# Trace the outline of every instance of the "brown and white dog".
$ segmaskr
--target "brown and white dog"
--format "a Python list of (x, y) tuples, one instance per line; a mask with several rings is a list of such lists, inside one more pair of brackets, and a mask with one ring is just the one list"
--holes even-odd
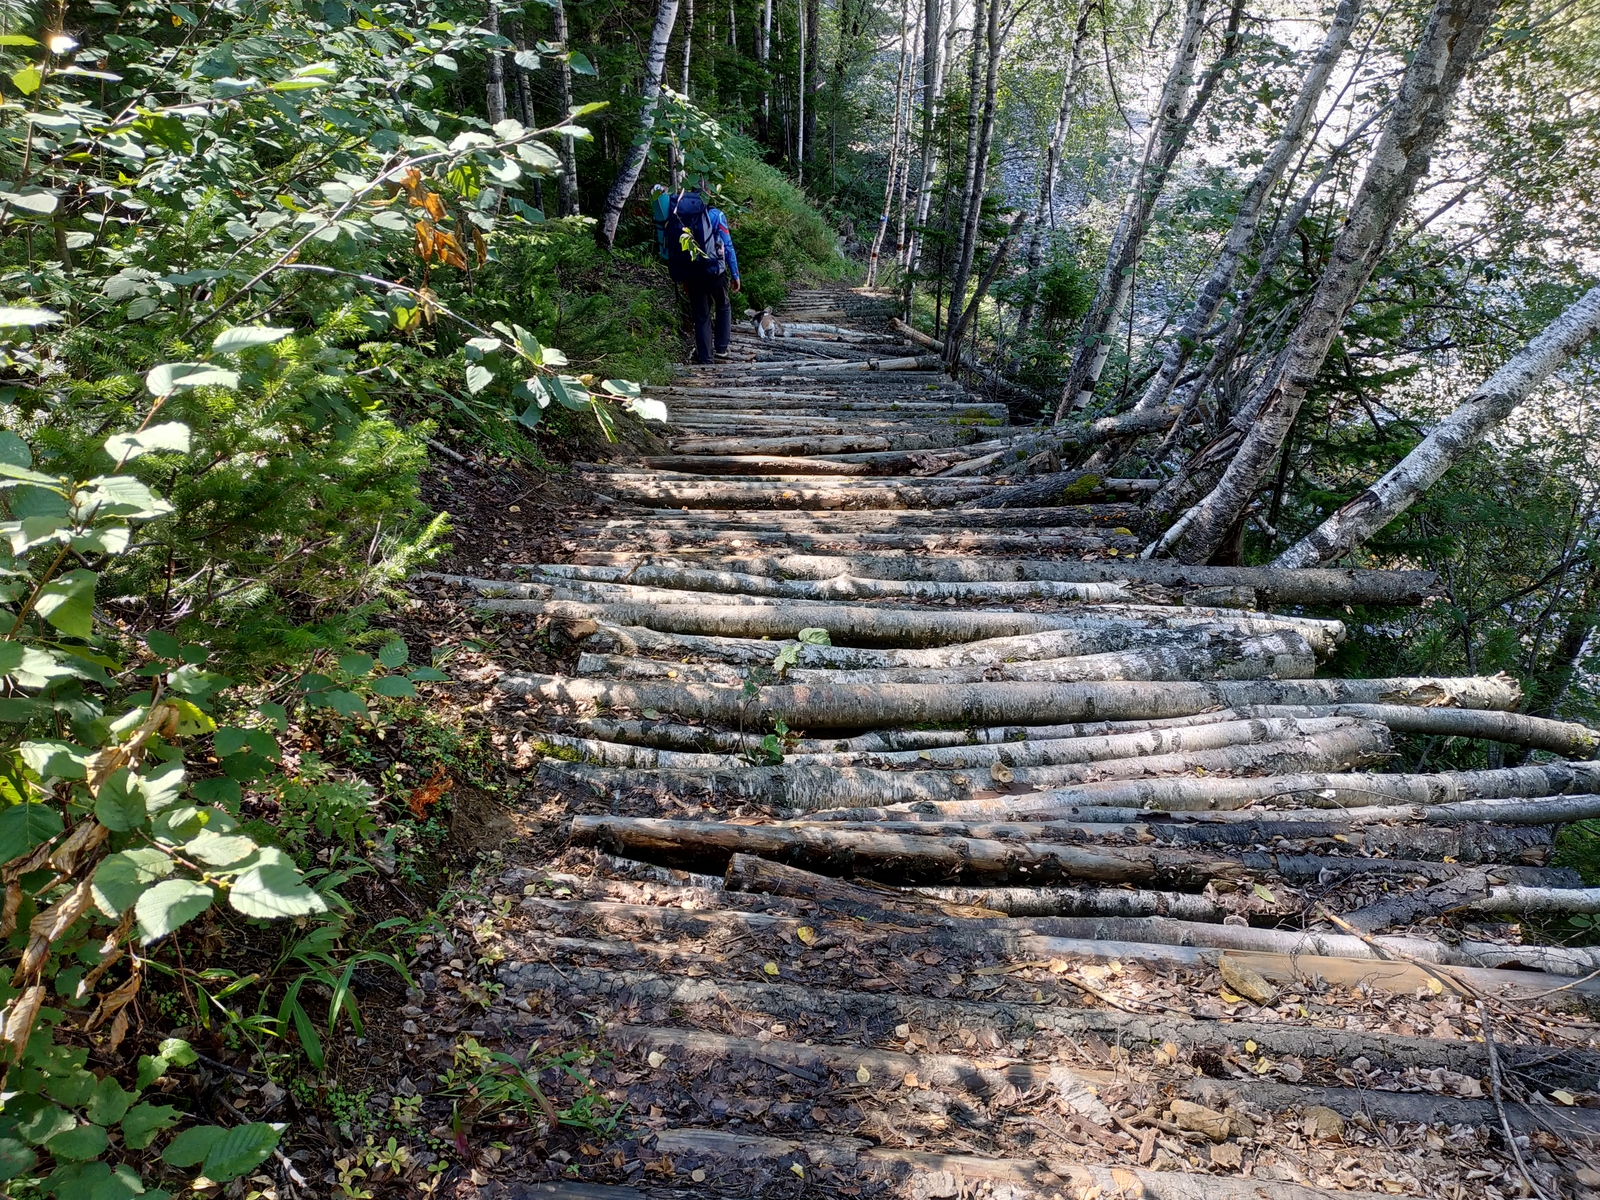
[(782, 326), (777, 320), (770, 307), (754, 315), (752, 322), (755, 331), (760, 338), (764, 340), (780, 337), (782, 333)]

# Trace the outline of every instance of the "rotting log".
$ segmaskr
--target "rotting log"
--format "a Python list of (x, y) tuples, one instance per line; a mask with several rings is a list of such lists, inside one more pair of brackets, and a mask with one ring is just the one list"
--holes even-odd
[[(1454, 879), (1470, 869), (1449, 864), (1406, 860), (1249, 852), (1230, 856), (1162, 847), (1098, 847), (966, 838), (926, 838), (865, 830), (835, 830), (829, 826), (754, 826), (662, 819), (580, 815), (573, 819), (570, 835), (573, 842), (674, 865), (711, 866), (724, 871), (730, 854), (744, 853), (833, 875), (887, 876), (896, 882), (928, 877), (941, 882), (963, 879), (1007, 880), (1022, 877), (1046, 882), (1065, 879), (1109, 883), (1153, 884), (1163, 889), (1198, 888), (1215, 879), (1248, 877), (1314, 881), (1325, 870), (1335, 878), (1371, 874), (1436, 881)], [(1551, 878), (1539, 868), (1496, 868), (1508, 882)]]
[(998, 916), (1002, 913), (972, 905), (926, 898), (913, 893), (880, 886), (863, 886), (747, 854), (735, 853), (730, 858), (724, 876), (725, 887), (730, 890), (781, 896), (849, 910), (908, 911), (937, 911), (953, 916)]
[(893, 724), (984, 724), (1025, 721), (1063, 721), (1109, 717), (1130, 719), (1186, 715), (1217, 708), (1254, 704), (1401, 703), (1427, 704), (1443, 701), (1474, 708), (1512, 708), (1520, 698), (1520, 688), (1510, 677), (1219, 681), (1207, 683), (1104, 682), (1071, 684), (1029, 683), (943, 685), (935, 684), (889, 684), (865, 686), (784, 685), (759, 688), (753, 697), (745, 689), (692, 684), (677, 686), (569, 678), (564, 676), (506, 674), (496, 681), (501, 690), (556, 704), (654, 710), (734, 725), (767, 727), (779, 718), (798, 729), (864, 729)]

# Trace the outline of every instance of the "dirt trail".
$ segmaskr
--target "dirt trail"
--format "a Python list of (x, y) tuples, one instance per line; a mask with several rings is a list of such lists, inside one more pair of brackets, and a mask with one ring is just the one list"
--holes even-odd
[[(506, 1123), (504, 1148), (480, 1151), (477, 1194), (622, 1200), (671, 1195), (1315, 1200), (1328, 1195), (1583, 1197), (1600, 1179), (1600, 1044), (1582, 1011), (1597, 991), (1591, 952), (1521, 944), (1518, 911), (1600, 903), (1549, 861), (1554, 825), (1597, 802), (1591, 732), (1514, 716), (1517, 688), (1507, 679), (1317, 680), (1317, 666), (1345, 636), (1340, 621), (1267, 608), (1283, 595), (1417, 599), (1426, 580), (1378, 573), (1175, 572), (1124, 565), (1143, 488), (1138, 481), (1076, 480), (1061, 507), (1001, 508), (1006, 477), (954, 469), (982, 458), (1001, 465), (1023, 431), (887, 332), (890, 302), (876, 293), (799, 290), (782, 315), (791, 336), (763, 341), (743, 325), (730, 362), (690, 369), (659, 390), (675, 427), (667, 453), (591, 466), (582, 475), (610, 510), (560, 523), (565, 563), (507, 563), (431, 586), (532, 656), (482, 673), (496, 720), (529, 775), (528, 794), (480, 892), (464, 901), (407, 1022), (419, 1065), (462, 1036), (534, 1066), (567, 1122), (550, 1131)], [(1395, 735), (1431, 728), (1540, 748), (1522, 768), (1451, 775), (1384, 775)], [(584, 1082), (549, 1066), (566, 1049)]]

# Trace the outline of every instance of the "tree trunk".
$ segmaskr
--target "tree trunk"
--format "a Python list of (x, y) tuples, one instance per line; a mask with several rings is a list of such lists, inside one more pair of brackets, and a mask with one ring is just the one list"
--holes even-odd
[[(1041, 266), (1047, 226), (1054, 229), (1054, 196), (1061, 153), (1072, 121), (1083, 58), (1082, 49), (1088, 37), (1088, 21), (1094, 0), (1081, 0), (1070, 60), (1063, 78), (1062, 92), (1056, 120), (1046, 150), (1025, 267), (1030, 276), (1036, 276)], [(1014, 342), (1020, 346), (1031, 327), (1038, 301), (1039, 286), (1035, 284), (1029, 288), (1019, 313), (1013, 335)]]
[(1108, 251), (1107, 262), (1094, 301), (1079, 334), (1073, 360), (1055, 417), (1059, 422), (1069, 410), (1087, 404), (1108, 355), (1112, 334), (1131, 291), (1133, 273), (1149, 218), (1167, 175), (1194, 122), (1185, 120), (1204, 33), (1204, 12), (1207, 0), (1188, 0), (1186, 15), (1151, 126), (1140, 168)]
[(1289, 429), (1351, 307), (1356, 303), (1429, 163), (1431, 151), (1448, 126), (1454, 98), (1499, 7), (1499, 0), (1437, 0), (1419, 45), (1407, 69), (1388, 123), (1380, 137), (1329, 261), (1281, 359), (1232, 424), (1240, 443), (1214, 489), (1184, 514), (1162, 542), (1165, 549), (1188, 562), (1208, 559), (1243, 515), (1260, 481), (1276, 460)]
[(1317, 106), (1363, 7), (1363, 0), (1341, 0), (1325, 38), (1303, 77), (1299, 91), (1276, 144), (1240, 198), (1238, 212), (1210, 275), (1201, 287), (1179, 330), (1172, 336), (1159, 369), (1136, 404), (1136, 409), (1148, 409), (1165, 404), (1178, 380), (1233, 285), (1240, 264), (1255, 239), (1266, 201), (1304, 142), (1316, 115)]
[(1600, 288), (1594, 288), (1574, 304), (1475, 391), (1398, 464), (1373, 485), (1342, 506), (1311, 533), (1278, 556), (1273, 565), (1286, 568), (1312, 566), (1341, 557), (1394, 520), (1508, 416), (1546, 378), (1600, 331)]
[[(561, 178), (559, 182), (560, 216), (569, 217), (579, 216), (579, 199), (574, 138), (565, 136), (560, 139)], [(573, 107), (572, 90), (572, 71), (569, 63), (563, 58), (558, 67), (559, 102), (563, 121), (567, 120)], [(572, 49), (568, 44), (569, 34), (564, 0), (552, 0), (553, 30), (556, 41), (564, 52)]]
[(690, 70), (695, 17), (694, 0), (685, 0), (685, 12), (686, 20), (682, 52), (680, 92), (686, 99), (690, 93)]
[[(1010, 25), (1001, 23), (1002, 0), (989, 0), (984, 45), (986, 52), (986, 69), (984, 79), (984, 96), (975, 144), (969, 143), (971, 185), (964, 192), (960, 246), (951, 292), (952, 332), (947, 336), (949, 360), (954, 361), (967, 325), (966, 292), (980, 234), (982, 208), (987, 188), (987, 170), (995, 123), (999, 66)], [(1018, 222), (1011, 231), (1006, 245), (1015, 237), (1023, 214), (1018, 213)], [(974, 52), (976, 57), (978, 45), (975, 31)]]
[[(946, 360), (953, 368), (961, 358), (959, 349), (960, 343), (969, 326), (974, 326), (981, 303), (1005, 264), (1026, 216), (1025, 211), (1018, 211), (1007, 234), (995, 249), (986, 270), (972, 296), (949, 332), (947, 339)], [(992, 127), (992, 110), (986, 110), (986, 125)], [(976, 242), (976, 229), (974, 229), (974, 242)]]
[(596, 239), (601, 248), (610, 250), (622, 212), (648, 157), (668, 45), (678, 9), (678, 0), (658, 0), (656, 16), (646, 61), (641, 97), (640, 129), (634, 143), (628, 152), (607, 196), (601, 218), (596, 227)]
[[(801, 85), (805, 104), (802, 118), (804, 145), (813, 157), (816, 153), (817, 104), (822, 85), (823, 69), (821, 61), (820, 32), (820, 0), (802, 0), (805, 9), (804, 54)], [(805, 162), (807, 150), (803, 149), (800, 156), (801, 162)]]
[[(964, 251), (965, 231), (974, 201), (974, 191), (978, 173), (978, 149), (980, 125), (983, 113), (980, 88), (984, 80), (984, 48), (991, 10), (995, 15), (1002, 0), (975, 0), (968, 68), (968, 101), (962, 184), (956, 211), (956, 228), (960, 233), (955, 246), (955, 269), (952, 274), (949, 308), (951, 316), (947, 324), (953, 324), (957, 313), (965, 302), (965, 278), (960, 278), (959, 292), (954, 282), (960, 275), (960, 261)], [(946, 336), (947, 347), (954, 341)]]
[(905, 312), (909, 319), (914, 283), (912, 277), (918, 268), (923, 239), (923, 229), (929, 213), (935, 176), (936, 141), (934, 136), (943, 85), (943, 0), (925, 0), (923, 39), (922, 125), (919, 174), (915, 211), (903, 265), (906, 271), (905, 290)]
[(901, 123), (902, 131), (899, 180), (896, 203), (898, 215), (895, 249), (896, 266), (903, 272), (907, 246), (908, 214), (907, 202), (911, 171), (912, 135), (911, 122), (916, 90), (915, 79), (921, 55), (925, 54), (919, 22), (912, 30), (912, 50), (904, 101), (904, 111)]
[[(490, 51), (487, 63), (487, 85), (486, 106), (488, 121), (492, 126), (506, 119), (506, 98), (504, 76), (504, 58), (502, 50), (497, 47)], [(490, 34), (500, 35), (499, 0), (490, 0), (487, 9), (485, 27)]]
[(770, 146), (771, 130), (771, 84), (769, 72), (773, 0), (763, 0), (762, 13), (757, 46), (757, 57), (761, 68), (762, 78), (761, 104), (759, 122), (760, 140)]
[(870, 288), (875, 287), (879, 257), (886, 237), (900, 166), (899, 157), (900, 152), (902, 108), (910, 63), (910, 49), (908, 41), (909, 0), (902, 0), (899, 65), (894, 94), (894, 109), (887, 176), (881, 215), (871, 244), (864, 286)]

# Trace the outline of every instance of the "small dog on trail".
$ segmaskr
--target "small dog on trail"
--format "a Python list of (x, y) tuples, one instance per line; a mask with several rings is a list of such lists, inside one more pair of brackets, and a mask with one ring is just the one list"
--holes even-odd
[(781, 335), (781, 326), (770, 308), (761, 311), (753, 317), (752, 322), (756, 333), (762, 340), (771, 339)]

